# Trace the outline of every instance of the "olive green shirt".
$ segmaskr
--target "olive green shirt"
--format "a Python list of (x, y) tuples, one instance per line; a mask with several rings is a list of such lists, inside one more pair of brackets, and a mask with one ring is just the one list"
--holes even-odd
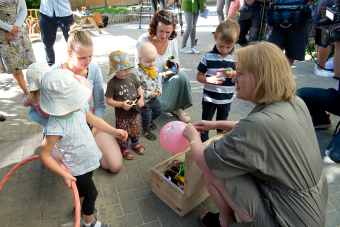
[(181, 10), (194, 13), (203, 13), (204, 11), (204, 2), (207, 0), (182, 0)]
[(204, 152), (206, 162), (210, 169), (220, 180), (225, 181), (226, 188), (233, 201), (243, 210), (252, 217), (254, 221), (252, 226), (325, 226), (325, 212), (328, 196), (328, 188), (326, 179), (324, 175), (319, 147), (309, 112), (303, 101), (298, 97), (293, 101), (288, 102), (280, 101), (256, 106), (247, 117), (242, 120), (228, 133), (222, 138), (209, 144)]

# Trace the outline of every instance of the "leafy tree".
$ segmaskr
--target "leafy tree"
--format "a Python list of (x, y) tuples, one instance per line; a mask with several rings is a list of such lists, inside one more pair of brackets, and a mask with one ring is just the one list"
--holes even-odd
[(24, 0), (26, 1), (27, 9), (39, 9), (40, 5), (40, 0)]

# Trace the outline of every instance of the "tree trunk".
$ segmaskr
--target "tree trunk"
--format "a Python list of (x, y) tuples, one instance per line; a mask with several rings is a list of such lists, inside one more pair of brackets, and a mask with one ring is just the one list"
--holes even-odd
[(105, 7), (107, 11), (108, 9), (108, 5), (107, 0), (105, 0)]

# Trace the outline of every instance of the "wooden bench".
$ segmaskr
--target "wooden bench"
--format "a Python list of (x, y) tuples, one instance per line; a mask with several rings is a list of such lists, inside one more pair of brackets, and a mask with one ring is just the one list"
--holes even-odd
[[(93, 16), (92, 14), (87, 15), (83, 15), (77, 11), (73, 11), (73, 17), (76, 23), (76, 17), (80, 17), (81, 18), (79, 26), (81, 28), (85, 28), (89, 27), (90, 28), (94, 27), (97, 31), (99, 34), (103, 34), (102, 33), (96, 22), (94, 21)], [(89, 20), (91, 24), (85, 24), (86, 20)]]

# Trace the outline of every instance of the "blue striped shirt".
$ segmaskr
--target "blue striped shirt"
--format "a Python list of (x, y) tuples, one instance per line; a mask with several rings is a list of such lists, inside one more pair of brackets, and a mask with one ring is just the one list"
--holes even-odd
[[(215, 45), (212, 51), (206, 53), (199, 64), (197, 68), (198, 71), (204, 73), (206, 77), (209, 77), (217, 74), (216, 71), (220, 71), (225, 69), (229, 67), (236, 71), (235, 65), (236, 59), (232, 54), (234, 48), (228, 55), (223, 58), (218, 51)], [(231, 82), (231, 78), (227, 78), (222, 84), (218, 85), (208, 83), (204, 84), (203, 96), (203, 100), (207, 102), (211, 102), (215, 104), (227, 104), (233, 102), (233, 95), (235, 91), (235, 84)]]

